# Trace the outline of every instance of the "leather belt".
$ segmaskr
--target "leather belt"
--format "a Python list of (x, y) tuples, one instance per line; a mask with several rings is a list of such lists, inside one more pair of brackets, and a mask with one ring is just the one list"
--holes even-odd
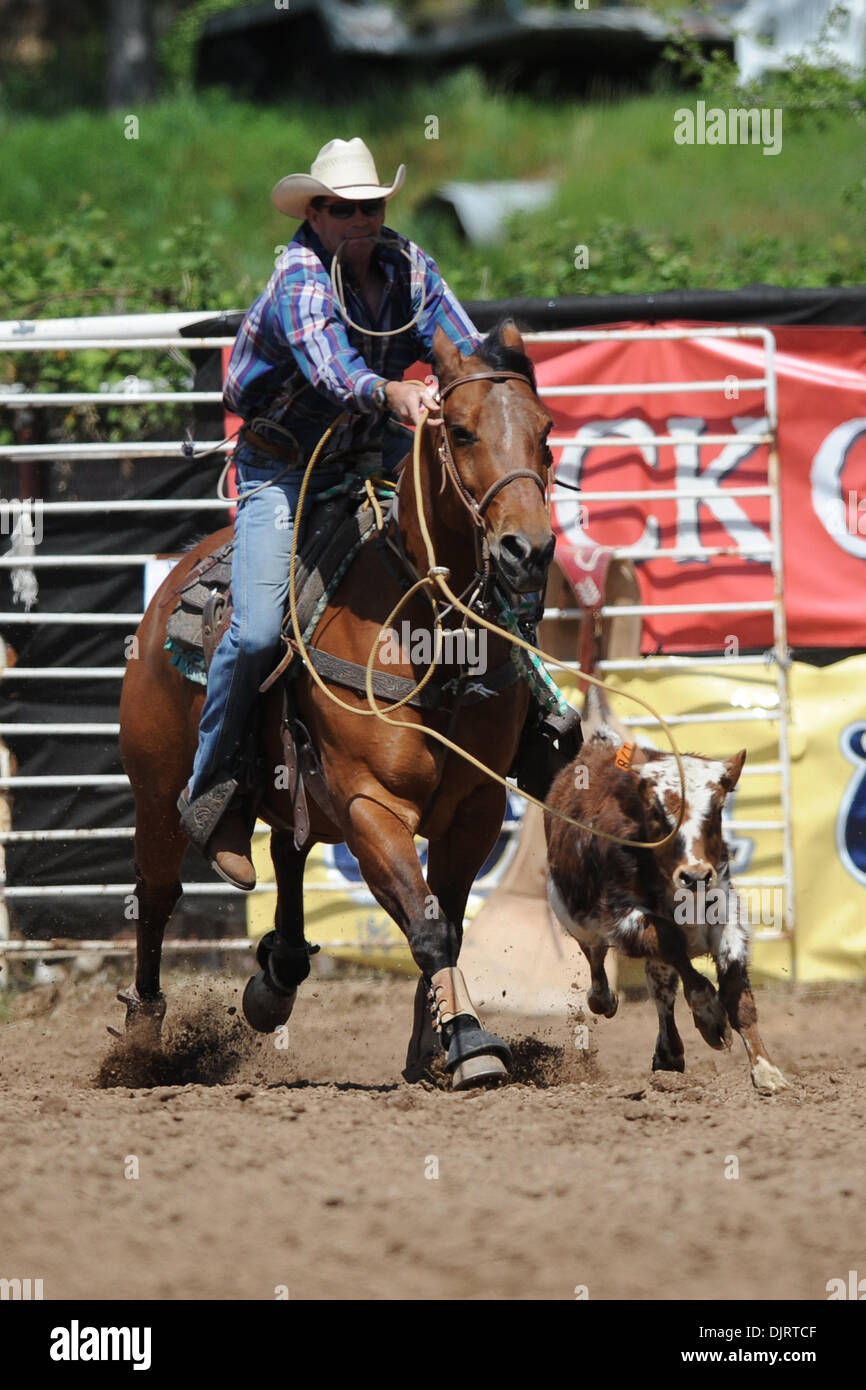
[(278, 460), (292, 464), (296, 467), (303, 467), (303, 459), (301, 449), (295, 444), (279, 445), (263, 437), (245, 425), (242, 434), (242, 441), (255, 449), (266, 453)]

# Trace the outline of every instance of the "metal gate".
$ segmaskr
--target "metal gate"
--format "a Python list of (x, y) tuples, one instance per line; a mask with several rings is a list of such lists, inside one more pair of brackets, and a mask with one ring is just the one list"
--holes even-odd
[[(777, 403), (773, 334), (763, 328), (719, 328), (694, 330), (606, 330), (526, 334), (527, 343), (625, 342), (635, 339), (751, 338), (763, 344), (764, 373), (740, 385), (763, 391), (766, 426), (748, 435), (646, 435), (646, 443), (714, 445), (747, 440), (767, 446), (768, 472), (765, 486), (725, 489), (723, 496), (763, 496), (770, 500), (771, 535), (763, 552), (700, 546), (652, 555), (748, 554), (770, 566), (774, 580), (774, 599), (740, 604), (679, 603), (602, 609), (602, 616), (623, 616), (629, 613), (762, 611), (772, 613), (774, 642), (769, 654), (725, 657), (725, 665), (759, 666), (769, 659), (775, 666), (779, 708), (769, 714), (744, 711), (666, 717), (671, 725), (775, 719), (778, 729), (778, 760), (744, 769), (744, 775), (773, 774), (779, 778), (779, 819), (770, 821), (733, 820), (730, 830), (779, 830), (783, 837), (783, 875), (740, 880), (740, 886), (781, 886), (785, 892), (785, 929), (757, 934), (764, 939), (792, 935), (794, 920), (794, 883), (788, 731), (789, 710), (777, 445)], [(230, 347), (234, 338), (181, 336), (181, 330), (214, 316), (197, 313), (0, 325), (0, 353), (135, 349), (143, 354)], [(7, 909), (23, 899), (130, 895), (132, 885), (60, 883), (37, 887), (6, 883), (5, 870), (0, 877), (0, 954), (51, 958), (93, 951), (117, 956), (135, 949), (131, 939), (31, 941), (11, 934)], [(174, 402), (219, 404), (221, 393), (114, 389), (93, 393), (6, 392), (0, 396), (3, 411), (73, 405), (143, 405)], [(177, 457), (184, 441), (112, 444), (20, 444), (0, 447), (0, 457), (11, 460), (117, 459)], [(205, 497), (194, 502), (169, 498), (41, 503), (45, 514), (71, 514), (98, 506), (108, 523), (119, 512), (195, 510), (203, 514), (226, 511), (223, 502)], [(661, 381), (612, 386), (584, 383), (541, 390), (553, 404), (558, 397), (639, 392), (648, 395), (672, 391), (725, 391), (725, 381), (675, 382)], [(157, 554), (31, 555), (25, 559), (4, 553), (0, 567), (125, 566), (144, 570), (157, 560)], [(142, 613), (41, 613), (15, 609), (0, 613), (2, 626), (55, 622), (71, 625), (112, 623), (131, 636)], [(118, 734), (118, 724), (69, 721), (52, 724), (0, 723), (0, 737), (37, 733), (65, 739)], [(0, 768), (0, 788), (94, 786), (105, 790), (128, 785), (125, 776), (62, 776), (14, 777), (7, 760)], [(0, 832), (0, 848), (22, 840), (131, 839), (133, 826), (58, 830), (17, 831), (8, 824)], [(49, 679), (106, 681), (117, 690), (125, 667), (18, 667), (14, 676), (35, 683)], [(601, 663), (604, 671), (711, 669), (720, 659), (703, 656), (663, 656)], [(712, 485), (698, 483), (689, 489), (582, 493), (582, 500), (642, 501), (663, 496), (708, 497), (719, 492)], [(167, 941), (165, 948), (185, 951), (248, 950), (247, 938)], [(185, 894), (234, 894), (229, 884), (185, 882)], [(593, 447), (623, 447), (623, 437), (594, 434)], [(581, 615), (578, 608), (546, 610), (546, 619), (571, 619)], [(622, 547), (614, 553), (638, 562), (651, 558), (637, 548)], [(574, 446), (575, 438), (555, 433), (549, 442), (554, 449)], [(16, 517), (34, 506), (27, 499), (7, 504)], [(511, 834), (519, 833), (519, 820), (506, 825)], [(274, 892), (274, 884), (261, 884), (257, 892)], [(554, 486), (554, 501), (565, 494)], [(624, 722), (645, 725), (644, 718)], [(226, 453), (230, 444), (215, 446)]]

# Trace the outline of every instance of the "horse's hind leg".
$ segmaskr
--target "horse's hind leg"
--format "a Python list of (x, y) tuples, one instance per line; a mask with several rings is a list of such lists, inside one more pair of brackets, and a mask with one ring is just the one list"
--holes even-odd
[(136, 881), (132, 904), (135, 915), (137, 948), (134, 985), (118, 995), (118, 1000), (126, 1005), (126, 1028), (146, 1040), (158, 1040), (167, 1005), (160, 987), (161, 957), (165, 927), (183, 888), (178, 875), (187, 845), (175, 806), (161, 804), (147, 797), (137, 801), (135, 843)]
[(191, 767), (195, 739), (194, 726), (181, 699), (187, 692), (162, 685), (141, 657), (128, 668), (121, 698), (121, 754), (136, 801), (134, 850), (136, 881), (133, 903), (136, 925), (137, 949), (135, 983), (117, 998), (127, 1007), (126, 1027), (146, 1037), (158, 1038), (166, 1006), (160, 987), (160, 965), (165, 927), (182, 890), (180, 870), (188, 842), (182, 831), (176, 802)]
[(305, 864), (311, 843), (300, 850), (295, 849), (292, 832), (275, 831), (271, 835), (270, 846), (277, 884), (277, 902), (274, 930), (261, 939), (257, 949), (258, 973), (250, 978), (244, 991), (243, 1009), (247, 1022), (258, 1031), (268, 1033), (287, 1022), (295, 1003), (298, 987), (310, 973), (309, 957), (313, 952), (304, 939), (303, 880)]

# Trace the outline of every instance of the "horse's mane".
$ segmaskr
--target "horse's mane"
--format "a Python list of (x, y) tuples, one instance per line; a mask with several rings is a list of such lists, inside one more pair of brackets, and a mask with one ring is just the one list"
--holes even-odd
[(503, 328), (514, 320), (506, 319), (497, 324), (486, 336), (474, 354), (486, 364), (496, 370), (513, 371), (525, 376), (532, 388), (536, 390), (534, 366), (530, 358), (525, 354), (506, 345), (502, 339)]

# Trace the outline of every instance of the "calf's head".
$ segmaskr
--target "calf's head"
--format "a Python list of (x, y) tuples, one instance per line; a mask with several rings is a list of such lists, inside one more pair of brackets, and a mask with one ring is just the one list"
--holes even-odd
[[(685, 802), (682, 820), (676, 835), (654, 853), (666, 891), (672, 899), (677, 894), (706, 891), (716, 886), (726, 870), (729, 855), (722, 831), (722, 809), (726, 798), (737, 784), (746, 756), (746, 750), (726, 761), (708, 759), (694, 755), (682, 755), (685, 786)], [(640, 780), (640, 794), (647, 811), (648, 839), (660, 838), (675, 826), (681, 803), (681, 782), (675, 758), (671, 755), (651, 753), (635, 771)]]

